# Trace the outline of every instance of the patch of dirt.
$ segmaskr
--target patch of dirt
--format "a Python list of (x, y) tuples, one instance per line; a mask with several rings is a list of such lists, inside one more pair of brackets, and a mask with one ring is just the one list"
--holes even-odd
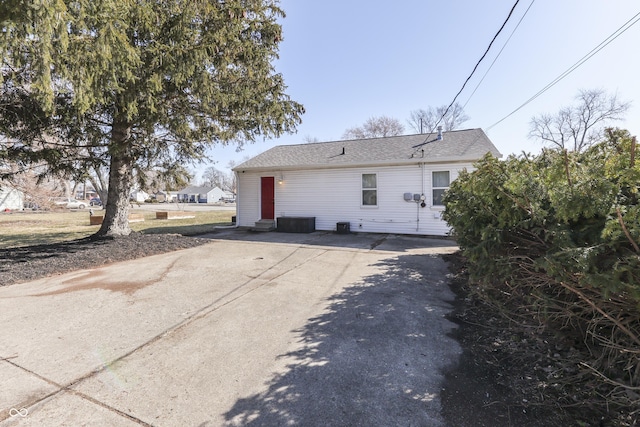
[(69, 272), (82, 269), (93, 268), (115, 262), (127, 260), (199, 246), (211, 240), (200, 238), (190, 237), (174, 234), (145, 234), (133, 232), (128, 236), (119, 237), (89, 238), (54, 244), (33, 246), (5, 249), (0, 249), (0, 286), (5, 286)]
[(466, 427), (492, 426), (545, 427), (563, 426), (592, 427), (635, 426), (640, 424), (631, 415), (606, 407), (606, 397), (594, 390), (591, 375), (581, 373), (580, 364), (586, 357), (580, 352), (577, 345), (534, 324), (519, 324), (497, 313), (497, 309), (475, 297), (470, 289), (463, 258), (457, 253), (446, 257), (453, 275), (452, 288), (457, 296), (454, 310), (449, 319), (460, 325), (453, 335), (462, 347), (463, 353), (456, 367), (448, 372), (442, 394), (443, 414), (449, 426)]

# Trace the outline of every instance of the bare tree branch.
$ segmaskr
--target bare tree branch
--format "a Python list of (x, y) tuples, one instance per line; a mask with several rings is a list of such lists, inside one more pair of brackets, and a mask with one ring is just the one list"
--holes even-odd
[(436, 108), (430, 107), (426, 110), (421, 109), (412, 111), (410, 114), (409, 126), (417, 133), (429, 133), (435, 131), (438, 122), (441, 123), (445, 131), (449, 131), (457, 129), (464, 123), (469, 120), (469, 116), (464, 111), (463, 107), (456, 102), (447, 112), (447, 105), (440, 106)]
[(602, 88), (592, 90), (580, 90), (576, 97), (577, 103), (571, 106), (563, 107), (554, 115), (542, 114), (531, 119), (529, 137), (540, 141), (544, 144), (573, 151), (581, 151), (603, 139), (605, 126), (613, 121), (622, 120), (630, 107), (630, 103), (620, 101), (616, 95), (608, 95)]
[(381, 116), (379, 117), (371, 117), (361, 126), (347, 129), (343, 134), (342, 139), (361, 139), (392, 136), (401, 135), (404, 131), (404, 127), (399, 120), (385, 116)]

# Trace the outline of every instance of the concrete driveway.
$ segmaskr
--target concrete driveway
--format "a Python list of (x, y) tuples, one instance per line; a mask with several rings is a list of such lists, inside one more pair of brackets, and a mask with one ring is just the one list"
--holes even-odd
[(456, 250), (452, 241), (392, 235), (339, 235), (323, 232), (309, 234), (255, 233), (231, 230), (210, 235), (211, 242), (199, 247), (0, 288), (0, 426), (129, 426), (143, 425), (166, 426), (441, 426), (439, 395), (444, 369), (456, 362), (461, 348), (446, 334), (455, 326), (444, 318), (454, 297), (447, 286), (447, 268), (439, 255)]

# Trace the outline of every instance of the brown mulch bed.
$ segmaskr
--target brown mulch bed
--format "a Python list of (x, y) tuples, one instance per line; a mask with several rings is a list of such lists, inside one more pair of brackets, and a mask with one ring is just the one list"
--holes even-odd
[(81, 269), (93, 268), (110, 263), (138, 258), (198, 246), (211, 241), (207, 239), (190, 237), (174, 234), (143, 234), (134, 232), (127, 236), (115, 238), (111, 237), (97, 238), (92, 237), (84, 239), (53, 244), (32, 246), (4, 249), (0, 249), (0, 287), (28, 281)]

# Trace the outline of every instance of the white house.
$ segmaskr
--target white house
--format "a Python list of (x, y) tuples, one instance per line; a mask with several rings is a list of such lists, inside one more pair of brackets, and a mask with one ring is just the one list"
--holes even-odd
[(149, 199), (150, 195), (146, 192), (142, 190), (136, 189), (135, 189), (131, 192), (130, 197), (130, 199), (135, 202), (140, 203), (146, 202), (144, 201), (148, 199)]
[(489, 153), (497, 157), (502, 156), (480, 128), (439, 133), (277, 146), (235, 167), (234, 171), (237, 175), (237, 224), (241, 227), (275, 226), (278, 217), (289, 223), (293, 217), (302, 219), (315, 218), (315, 229), (360, 232), (373, 232), (443, 236), (449, 232), (449, 227), (441, 218), (443, 193), (463, 169), (471, 169), (473, 163)]
[(224, 193), (223, 200), (227, 202), (235, 202), (235, 194), (231, 191), (224, 191)]
[(22, 210), (24, 202), (24, 194), (20, 191), (14, 188), (4, 185), (0, 187), (0, 211), (11, 210)]
[(161, 203), (173, 203), (177, 201), (178, 193), (175, 191), (161, 190), (157, 192), (154, 195), (157, 201)]
[(214, 203), (219, 201), (225, 196), (225, 192), (218, 187), (190, 186), (178, 191), (178, 201), (194, 203)]

